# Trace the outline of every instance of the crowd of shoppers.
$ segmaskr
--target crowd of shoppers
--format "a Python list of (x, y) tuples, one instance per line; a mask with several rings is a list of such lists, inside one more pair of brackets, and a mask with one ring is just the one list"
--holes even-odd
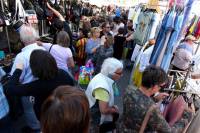
[[(46, 133), (92, 133), (121, 132), (134, 133), (138, 132), (142, 129), (146, 132), (182, 132), (184, 128), (189, 122), (193, 113), (186, 108), (182, 119), (176, 119), (175, 123), (172, 127), (165, 119), (158, 108), (154, 108), (146, 127), (144, 129), (143, 122), (150, 108), (155, 105), (155, 98), (159, 101), (163, 99), (169, 95), (165, 93), (158, 93), (165, 84), (167, 84), (168, 78), (164, 70), (159, 67), (150, 66), (145, 69), (142, 76), (142, 82), (141, 87), (137, 88), (130, 86), (125, 89), (123, 99), (123, 112), (121, 117), (118, 108), (115, 103), (115, 96), (119, 95), (119, 91), (116, 83), (122, 77), (124, 65), (123, 62), (124, 59), (129, 60), (134, 47), (133, 40), (134, 32), (132, 20), (127, 21), (125, 17), (120, 17), (126, 13), (121, 11), (120, 8), (117, 8), (115, 17), (111, 18), (104, 16), (100, 16), (99, 12), (94, 10), (95, 12), (90, 20), (84, 20), (81, 28), (79, 30), (79, 18), (73, 18), (78, 27), (79, 32), (78, 37), (74, 40), (69, 24), (65, 18), (47, 2), (46, 6), (57, 17), (51, 25), (54, 29), (52, 43), (47, 43), (39, 41), (39, 37), (33, 27), (28, 24), (24, 24), (20, 27), (19, 32), (21, 41), (25, 47), (17, 54), (12, 67), (10, 79), (1, 87), (8, 100), (9, 107), (6, 111), (6, 123), (0, 119), (0, 133), (8, 125), (12, 125), (12, 118), (9, 118), (10, 114), (7, 115), (8, 111), (16, 113), (15, 108), (22, 105), (23, 114), (25, 118), (26, 129), (21, 132), (32, 133), (37, 133), (41, 132)], [(95, 69), (93, 75), (85, 91), (78, 85), (74, 78), (73, 71), (76, 65), (79, 67), (83, 66), (88, 60), (93, 61)], [(187, 36), (183, 46), (178, 47), (177, 51), (183, 49), (182, 51), (192, 55), (192, 36)], [(123, 58), (124, 48), (129, 48), (130, 51), (127, 57)], [(174, 61), (179, 58), (180, 53), (176, 51)], [(11, 104), (17, 99), (19, 104)], [(1, 127), (1, 123), (6, 126)], [(79, 17), (78, 13), (74, 15)], [(173, 63), (175, 67), (179, 66)], [(75, 7), (80, 9), (80, 6)], [(153, 98), (151, 97), (156, 94)]]

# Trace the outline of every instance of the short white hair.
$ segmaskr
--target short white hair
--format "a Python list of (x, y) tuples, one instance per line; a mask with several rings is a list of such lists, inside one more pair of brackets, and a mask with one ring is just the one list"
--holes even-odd
[(122, 61), (121, 63), (118, 59), (111, 57), (113, 58), (109, 58), (105, 59), (102, 65), (101, 69), (101, 73), (105, 75), (106, 76), (110, 75), (108, 74), (112, 75), (115, 73), (113, 72), (115, 72), (119, 69), (123, 69), (123, 66)]
[(27, 44), (29, 44), (35, 41), (39, 38), (39, 36), (35, 29), (31, 26), (29, 25), (24, 25), (26, 24), (22, 25), (19, 32), (20, 36), (20, 40), (24, 43)]

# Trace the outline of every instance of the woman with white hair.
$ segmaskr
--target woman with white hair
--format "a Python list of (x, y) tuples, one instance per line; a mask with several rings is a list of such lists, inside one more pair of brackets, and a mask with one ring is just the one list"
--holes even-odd
[(114, 84), (116, 80), (120, 79), (122, 75), (123, 68), (123, 64), (118, 60), (114, 58), (109, 58), (105, 59), (102, 65), (101, 72), (94, 77), (90, 82), (87, 88), (86, 93), (86, 94), (88, 98), (91, 110), (92, 120), (91, 124), (92, 124), (91, 128), (93, 128), (90, 130), (96, 130), (92, 132), (104, 132), (113, 130), (115, 127), (115, 120), (116, 122), (115, 116), (118, 116), (118, 109), (116, 105), (114, 105), (114, 91), (115, 89), (113, 85)]

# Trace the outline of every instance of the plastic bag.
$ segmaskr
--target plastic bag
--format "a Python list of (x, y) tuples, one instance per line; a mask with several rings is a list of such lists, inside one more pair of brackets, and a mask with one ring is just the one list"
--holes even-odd
[(94, 66), (91, 60), (88, 60), (88, 61), (85, 66), (81, 66), (80, 68), (78, 80), (79, 84), (85, 84), (83, 85), (89, 84), (89, 83), (92, 78), (92, 76), (94, 72)]

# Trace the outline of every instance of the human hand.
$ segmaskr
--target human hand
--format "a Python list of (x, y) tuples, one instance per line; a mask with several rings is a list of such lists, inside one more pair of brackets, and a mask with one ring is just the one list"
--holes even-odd
[(97, 48), (93, 48), (92, 51), (92, 53), (96, 53)]
[(48, 2), (46, 2), (46, 4), (49, 9), (52, 8)]
[(23, 69), (24, 65), (22, 64), (24, 63), (20, 62), (16, 64), (16, 69), (24, 70)]
[(195, 107), (193, 103), (189, 106), (186, 106), (185, 111), (193, 113), (195, 113)]
[(42, 46), (42, 42), (40, 41), (36, 41), (36, 42), (38, 46)]
[(167, 93), (160, 93), (157, 95), (153, 97), (158, 101), (161, 101), (162, 100), (168, 96), (170, 95)]
[(119, 109), (117, 105), (114, 105), (112, 108), (114, 109), (115, 113), (119, 113)]

